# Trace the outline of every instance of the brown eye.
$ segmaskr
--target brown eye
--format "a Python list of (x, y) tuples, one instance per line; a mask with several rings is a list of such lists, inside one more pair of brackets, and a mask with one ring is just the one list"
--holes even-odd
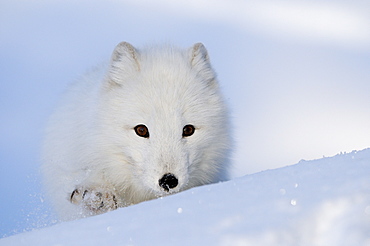
[(186, 125), (185, 127), (184, 125), (183, 132), (182, 136), (184, 137), (187, 137), (193, 135), (195, 131), (195, 127), (192, 125)]
[(141, 137), (148, 138), (149, 138), (149, 132), (148, 128), (144, 125), (137, 125), (134, 129), (137, 135)]

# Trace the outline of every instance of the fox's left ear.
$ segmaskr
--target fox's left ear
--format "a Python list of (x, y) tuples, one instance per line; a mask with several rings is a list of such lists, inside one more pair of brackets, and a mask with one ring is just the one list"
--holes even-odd
[(208, 53), (206, 49), (202, 43), (197, 43), (192, 46), (190, 53), (191, 55), (190, 57), (191, 67), (195, 70), (197, 74), (203, 78), (203, 81), (207, 81), (207, 83), (211, 86), (213, 86), (217, 87), (217, 84), (216, 75), (211, 66), (209, 57)]
[(191, 49), (191, 65), (194, 67), (203, 67), (204, 65), (209, 66), (209, 58), (208, 53), (206, 49), (202, 43), (195, 43)]

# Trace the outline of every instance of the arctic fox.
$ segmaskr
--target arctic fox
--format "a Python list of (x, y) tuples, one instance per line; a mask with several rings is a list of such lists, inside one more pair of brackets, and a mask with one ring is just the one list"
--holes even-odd
[(42, 170), (47, 192), (61, 220), (69, 220), (98, 214), (133, 204), (182, 191), (197, 186), (225, 180), (227, 176), (230, 141), (228, 113), (214, 72), (211, 66), (207, 50), (200, 42), (187, 49), (181, 49), (168, 45), (160, 45), (137, 49), (127, 42), (123, 42), (117, 45), (107, 66), (90, 73), (71, 87), (60, 105), (52, 116), (47, 128), (43, 149), (43, 161)]

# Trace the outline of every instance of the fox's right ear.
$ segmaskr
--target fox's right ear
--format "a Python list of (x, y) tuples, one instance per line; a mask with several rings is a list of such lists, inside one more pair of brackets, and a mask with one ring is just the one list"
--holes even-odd
[(134, 72), (140, 71), (140, 65), (138, 59), (139, 54), (135, 48), (130, 44), (126, 42), (120, 42), (115, 48), (111, 57), (109, 73), (109, 77), (112, 82), (119, 84), (124, 81), (122, 80), (131, 73)]

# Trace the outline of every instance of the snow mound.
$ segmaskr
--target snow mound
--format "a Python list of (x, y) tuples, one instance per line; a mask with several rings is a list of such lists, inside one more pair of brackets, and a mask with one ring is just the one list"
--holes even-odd
[(310, 161), (301, 161), (295, 165), (262, 172), (225, 182), (196, 188), (174, 195), (146, 202), (97, 216), (75, 221), (60, 223), (53, 226), (1, 239), (0, 245), (150, 245), (348, 245), (370, 245), (370, 149), (344, 154), (340, 154), (333, 157)]

